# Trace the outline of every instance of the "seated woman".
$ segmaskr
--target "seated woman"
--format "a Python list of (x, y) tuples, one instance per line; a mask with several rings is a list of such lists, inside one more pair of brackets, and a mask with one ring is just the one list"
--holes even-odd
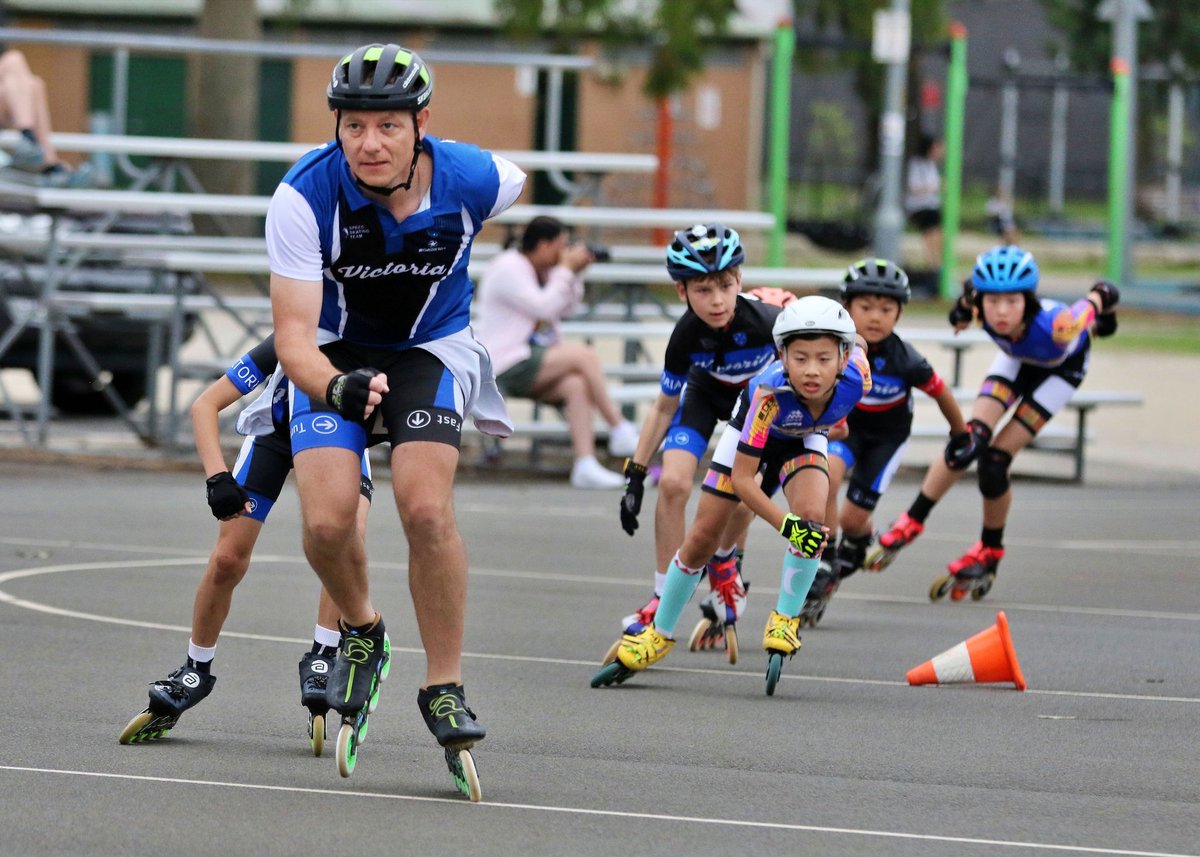
[(583, 244), (571, 243), (565, 226), (554, 218), (538, 216), (528, 223), (518, 246), (501, 252), (489, 265), (478, 286), (475, 332), (477, 338), (488, 349), (503, 394), (562, 406), (570, 434), (575, 459), (570, 478), (572, 486), (583, 488), (624, 488), (624, 476), (605, 468), (595, 458), (594, 418), (597, 411), (611, 428), (608, 453), (621, 457), (634, 453), (639, 435), (636, 426), (624, 419), (609, 395), (599, 358), (588, 344), (561, 341), (558, 324), (579, 305), (584, 293), (583, 272), (595, 258)]

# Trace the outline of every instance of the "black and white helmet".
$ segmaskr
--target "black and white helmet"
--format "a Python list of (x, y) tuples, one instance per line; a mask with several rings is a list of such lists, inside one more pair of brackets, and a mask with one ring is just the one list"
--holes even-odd
[(903, 305), (909, 301), (911, 291), (907, 274), (898, 266), (890, 260), (874, 258), (867, 258), (850, 265), (843, 279), (841, 290), (844, 301), (856, 295), (869, 294), (877, 294), (893, 298)]
[(848, 351), (856, 342), (856, 327), (847, 310), (836, 301), (822, 296), (810, 295), (791, 302), (777, 317), (772, 332), (776, 348), (782, 352), (786, 340), (801, 334), (819, 334), (830, 335), (840, 340), (843, 351)]

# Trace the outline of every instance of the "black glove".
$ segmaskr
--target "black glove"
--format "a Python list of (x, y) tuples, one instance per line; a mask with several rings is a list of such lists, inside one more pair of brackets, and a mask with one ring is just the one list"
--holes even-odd
[(1116, 332), (1118, 325), (1117, 316), (1116, 312), (1109, 312), (1098, 315), (1095, 324), (1095, 331), (1097, 336), (1102, 337), (1107, 337), (1112, 335)]
[(962, 324), (968, 324), (974, 319), (974, 310), (968, 298), (964, 296), (960, 296), (956, 301), (949, 312), (948, 319), (951, 325), (956, 327)]
[(647, 468), (631, 459), (627, 459), (624, 470), (626, 481), (625, 492), (620, 502), (620, 520), (622, 528), (628, 535), (633, 536), (638, 526), (637, 517), (641, 509), (644, 492), (644, 483), (647, 473)]
[(785, 517), (779, 531), (805, 558), (814, 558), (817, 554), (826, 538), (821, 522), (801, 518), (796, 515), (789, 513)]
[(1107, 281), (1099, 280), (1092, 287), (1090, 291), (1095, 293), (1100, 297), (1101, 303), (1101, 313), (1108, 313), (1118, 304), (1120, 295), (1117, 286)]
[(207, 501), (214, 516), (219, 520), (232, 517), (243, 512), (248, 499), (248, 495), (244, 488), (234, 478), (230, 472), (224, 471), (214, 475), (206, 480), (206, 489)]
[(365, 419), (371, 380), (379, 373), (376, 369), (365, 367), (334, 377), (329, 383), (325, 394), (326, 401), (334, 410), (347, 419), (359, 421)]
[(989, 444), (992, 433), (990, 428), (985, 424), (977, 420), (972, 420), (968, 423), (966, 432), (952, 436), (944, 451), (944, 460), (950, 469), (956, 471), (964, 470), (979, 457)]

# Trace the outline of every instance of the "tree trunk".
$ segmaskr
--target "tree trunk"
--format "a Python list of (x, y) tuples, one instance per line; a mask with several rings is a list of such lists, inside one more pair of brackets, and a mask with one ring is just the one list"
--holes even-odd
[[(203, 138), (254, 140), (258, 139), (260, 62), (256, 57), (222, 54), (197, 54), (190, 59), (188, 73), (188, 126), (193, 137)], [(199, 37), (214, 39), (256, 41), (261, 39), (262, 28), (256, 4), (250, 0), (205, 0), (199, 23)], [(211, 193), (250, 194), (255, 190), (256, 163), (248, 160), (192, 161), (193, 169), (204, 188)], [(240, 231), (256, 226), (241, 218), (229, 221)]]

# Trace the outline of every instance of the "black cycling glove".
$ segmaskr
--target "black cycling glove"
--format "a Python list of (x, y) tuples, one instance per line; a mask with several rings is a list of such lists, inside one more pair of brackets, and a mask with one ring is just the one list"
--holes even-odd
[(645, 466), (628, 459), (624, 469), (626, 480), (625, 492), (620, 501), (620, 520), (622, 528), (628, 535), (633, 536), (639, 525), (637, 517), (641, 509), (644, 493), (644, 482), (647, 475), (647, 470)]
[(207, 501), (214, 516), (219, 520), (232, 517), (243, 512), (249, 497), (243, 486), (237, 482), (230, 472), (224, 471), (206, 479), (206, 491)]
[(326, 402), (345, 419), (360, 421), (365, 418), (370, 390), (370, 382), (379, 373), (376, 369), (366, 367), (333, 377), (326, 390)]

